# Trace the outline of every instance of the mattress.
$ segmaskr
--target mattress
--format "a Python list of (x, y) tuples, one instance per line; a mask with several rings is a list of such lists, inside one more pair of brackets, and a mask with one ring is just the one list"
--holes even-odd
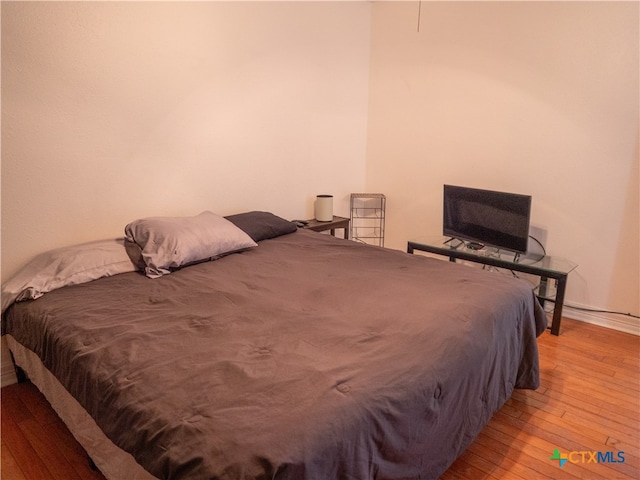
[(5, 313), (5, 331), (28, 352), (32, 352), (116, 447), (132, 457), (148, 474), (160, 479), (214, 478), (219, 479), (436, 479), (470, 443), (516, 388), (536, 388), (540, 379), (536, 339), (547, 323), (530, 285), (511, 276), (344, 240), (305, 230), (258, 242), (258, 247), (180, 269), (152, 280), (137, 272), (124, 273), (54, 290), (36, 300), (14, 303)]

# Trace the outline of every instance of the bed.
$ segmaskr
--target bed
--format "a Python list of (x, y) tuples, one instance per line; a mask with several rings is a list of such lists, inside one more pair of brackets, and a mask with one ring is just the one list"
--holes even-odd
[[(191, 236), (187, 254), (171, 242), (194, 233), (188, 225), (167, 217), (133, 222), (126, 227), (126, 240), (86, 244), (46, 258), (38, 258), (3, 286), (3, 329), (16, 362), (42, 391), (106, 477), (116, 479), (435, 479), (461, 454), (516, 388), (537, 389), (539, 381), (537, 338), (546, 327), (546, 318), (529, 284), (510, 276), (346, 240), (302, 229), (268, 212), (249, 212), (215, 220), (241, 238), (218, 250), (192, 251), (221, 239), (210, 240), (210, 225)], [(89, 260), (101, 268), (84, 268)]]

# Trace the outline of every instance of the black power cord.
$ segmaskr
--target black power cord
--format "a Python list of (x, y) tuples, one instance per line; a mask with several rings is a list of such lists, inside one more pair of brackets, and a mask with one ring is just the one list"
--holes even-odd
[(546, 256), (546, 250), (544, 246), (538, 239), (531, 235), (529, 235), (529, 238), (533, 239), (542, 249), (544, 255)]
[(629, 312), (625, 313), (625, 312), (616, 311), (603, 309), (597, 309), (585, 307), (581, 307), (565, 303), (564, 307), (582, 311), (597, 313), (605, 313), (626, 316), (633, 318), (640, 318), (640, 315), (636, 315)]
[[(565, 303), (564, 302), (564, 307), (576, 310), (589, 312), (596, 313), (603, 313), (612, 314), (631, 317), (632, 318), (640, 318), (640, 315), (636, 315), (629, 312), (624, 312), (611, 310), (591, 308), (587, 307), (581, 307)], [(528, 236), (537, 243), (541, 248), (544, 255), (546, 256), (546, 250), (544, 246), (538, 239), (531, 235)], [(519, 278), (517, 274), (511, 269), (511, 273), (514, 277)]]

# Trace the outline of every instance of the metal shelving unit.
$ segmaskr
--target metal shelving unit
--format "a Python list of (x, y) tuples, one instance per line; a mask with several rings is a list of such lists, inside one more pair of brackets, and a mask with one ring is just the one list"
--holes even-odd
[(350, 197), (350, 209), (351, 213), (350, 222), (350, 239), (373, 245), (384, 246), (385, 219), (386, 199), (385, 194), (375, 193), (352, 193)]

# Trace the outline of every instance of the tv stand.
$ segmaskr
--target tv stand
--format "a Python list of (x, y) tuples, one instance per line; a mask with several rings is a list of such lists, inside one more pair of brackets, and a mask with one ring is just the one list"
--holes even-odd
[[(521, 272), (540, 277), (540, 283), (536, 294), (543, 308), (546, 301), (550, 301), (554, 303), (553, 317), (550, 329), (552, 335), (559, 335), (568, 274), (576, 268), (577, 264), (563, 258), (544, 255), (538, 255), (534, 258), (516, 256), (511, 259), (509, 255), (498, 252), (493, 255), (485, 255), (483, 250), (475, 250), (468, 248), (459, 248), (461, 244), (454, 246), (449, 245), (452, 239), (441, 236), (432, 236), (428, 237), (422, 237), (409, 241), (407, 245), (407, 252), (413, 254), (416, 250), (447, 257), (452, 262), (463, 260), (505, 269), (515, 272)], [(556, 296), (549, 295), (549, 279), (556, 280)]]

